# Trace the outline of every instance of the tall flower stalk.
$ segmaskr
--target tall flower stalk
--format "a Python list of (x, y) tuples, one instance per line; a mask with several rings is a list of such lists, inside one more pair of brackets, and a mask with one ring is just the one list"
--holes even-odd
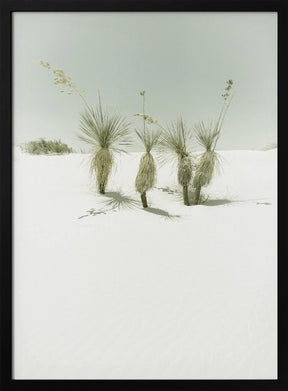
[(215, 169), (216, 164), (219, 162), (219, 156), (215, 150), (226, 114), (231, 103), (232, 97), (234, 97), (229, 94), (233, 84), (233, 80), (229, 79), (226, 83), (227, 85), (224, 94), (222, 94), (224, 101), (218, 118), (215, 124), (211, 123), (207, 125), (202, 121), (194, 127), (198, 143), (206, 150), (201, 156), (196, 168), (192, 186), (194, 190), (193, 203), (195, 205), (199, 204), (201, 197), (201, 191), (202, 187), (207, 186), (211, 182)]
[(143, 130), (136, 130), (137, 135), (143, 144), (146, 152), (142, 155), (138, 171), (135, 182), (136, 191), (140, 193), (142, 202), (143, 208), (148, 208), (147, 197), (146, 192), (150, 189), (154, 187), (156, 180), (156, 167), (154, 159), (151, 153), (152, 150), (159, 142), (161, 134), (161, 131), (157, 130), (146, 130), (146, 121), (150, 124), (157, 122), (150, 117), (146, 116), (145, 111), (145, 91), (141, 91), (140, 94), (143, 98), (143, 115), (135, 114), (139, 116), (143, 116)]
[(85, 106), (88, 111), (91, 111), (91, 107), (87, 102), (83, 95), (86, 91), (77, 89), (75, 84), (72, 80), (71, 77), (66, 76), (65, 72), (61, 69), (53, 69), (49, 63), (41, 60), (40, 65), (45, 68), (52, 71), (53, 75), (53, 81), (54, 85), (58, 85), (63, 86), (59, 93), (66, 93), (67, 95), (71, 95), (73, 94), (79, 96), (83, 102)]

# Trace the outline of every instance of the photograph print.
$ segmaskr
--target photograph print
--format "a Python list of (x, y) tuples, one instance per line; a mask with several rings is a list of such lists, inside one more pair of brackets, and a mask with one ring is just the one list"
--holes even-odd
[(19, 12), (12, 12), (13, 118), (13, 380), (105, 379), (220, 380), (277, 379), (277, 12)]

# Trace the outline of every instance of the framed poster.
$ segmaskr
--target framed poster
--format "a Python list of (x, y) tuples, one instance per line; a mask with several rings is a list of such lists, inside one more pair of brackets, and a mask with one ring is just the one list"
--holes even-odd
[[(278, 343), (281, 333), (278, 322), (279, 290), (278, 235), (278, 126), (278, 51), (279, 46), (278, 25), (287, 11), (282, 2), (244, 4), (179, 2), (175, 3), (85, 2), (16, 3), (11, 1), (2, 6), (3, 31), (11, 31), (11, 57), (3, 61), (4, 68), (10, 67), (11, 78), (4, 81), (4, 92), (11, 88), (11, 117), (3, 110), (7, 132), (4, 136), (11, 150), (2, 156), (12, 160), (11, 176), (6, 175), (6, 189), (12, 182), (11, 205), (3, 210), (7, 220), (12, 209), (12, 230), (3, 234), (3, 291), (4, 303), (3, 386), (7, 389), (33, 387), (81, 389), (114, 384), (135, 387), (165, 386), (232, 389), (284, 389), (285, 382)], [(2, 46), (8, 54), (10, 45)]]

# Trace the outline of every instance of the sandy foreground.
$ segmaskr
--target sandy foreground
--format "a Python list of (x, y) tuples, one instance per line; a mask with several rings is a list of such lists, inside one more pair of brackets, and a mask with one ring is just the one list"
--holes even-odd
[(261, 151), (221, 151), (222, 170), (205, 191), (210, 197), (205, 205), (187, 207), (183, 205), (181, 190), (177, 184), (176, 172), (171, 164), (159, 168), (156, 188), (147, 193), (150, 207), (146, 210), (141, 207), (139, 195), (135, 192), (134, 185), (141, 153), (133, 153), (117, 158), (118, 168), (113, 172), (105, 195), (98, 195), (89, 174), (89, 154), (75, 154), (60, 156), (30, 156), (15, 149), (13, 160), (14, 170), (14, 378), (19, 379), (277, 379), (277, 150)]

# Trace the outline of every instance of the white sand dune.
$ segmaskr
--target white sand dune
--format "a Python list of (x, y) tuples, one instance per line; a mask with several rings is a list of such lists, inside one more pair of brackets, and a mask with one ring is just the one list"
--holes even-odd
[(277, 379), (277, 199), (277, 149), (266, 151), (221, 151), (222, 171), (205, 191), (210, 197), (205, 205), (186, 207), (183, 203), (175, 172), (167, 165), (159, 169), (156, 188), (147, 193), (150, 208), (143, 210), (133, 186), (141, 153), (132, 153), (118, 158), (118, 170), (113, 172), (105, 195), (98, 195), (89, 176), (89, 156), (81, 154), (58, 156), (30, 156), (15, 150), (14, 160), (14, 378), (22, 379)]

